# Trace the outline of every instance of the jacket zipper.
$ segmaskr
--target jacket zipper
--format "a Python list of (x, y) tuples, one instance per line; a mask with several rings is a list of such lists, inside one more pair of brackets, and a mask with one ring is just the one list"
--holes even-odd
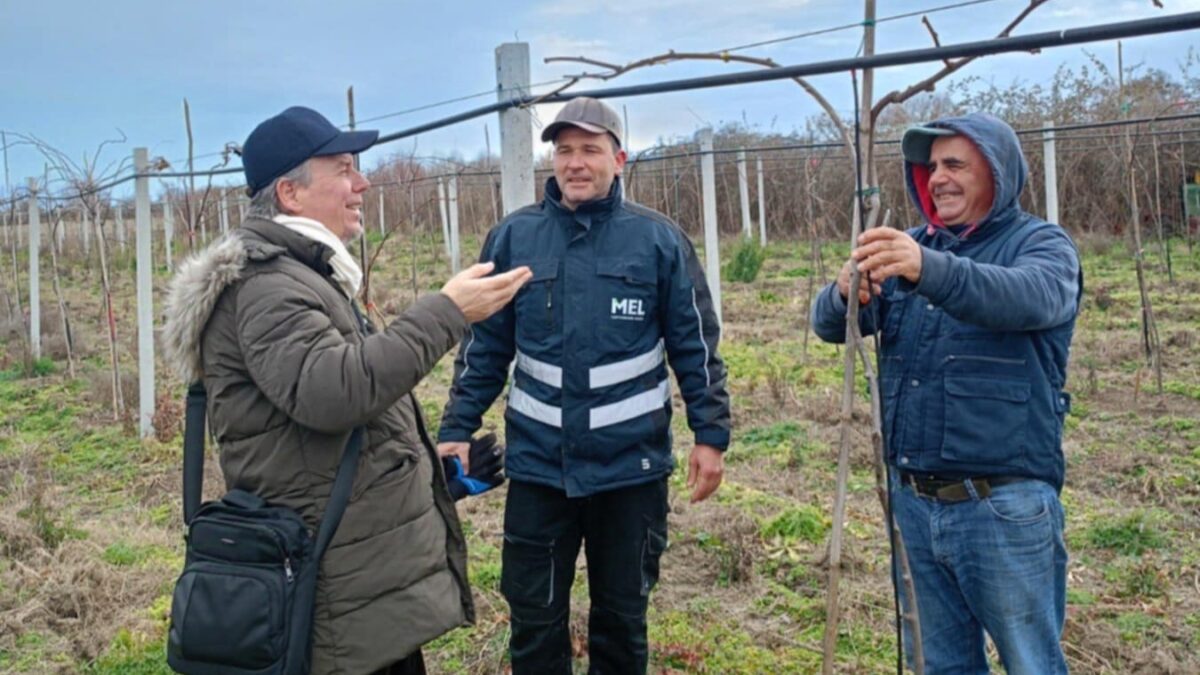
[[(283, 558), (283, 565), (288, 584), (295, 580), (290, 558), (290, 553), (279, 533), (272, 529), (267, 527), (245, 524), (239, 524), (217, 518), (207, 519), (201, 520), (211, 520), (230, 527), (269, 532)], [(231, 562), (203, 554), (197, 553), (198, 557), (219, 562), (229, 563)], [(244, 562), (232, 564), (247, 564), (255, 566), (275, 567), (268, 563), (255, 563)]]
[(552, 283), (547, 283), (547, 289), (546, 294), (547, 298), (546, 305), (546, 315), (547, 325), (551, 327), (553, 326), (552, 301), (552, 292), (553, 290)]

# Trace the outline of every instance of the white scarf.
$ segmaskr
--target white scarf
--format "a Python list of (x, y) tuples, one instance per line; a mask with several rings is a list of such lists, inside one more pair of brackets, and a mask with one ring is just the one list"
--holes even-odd
[(362, 271), (341, 240), (319, 222), (308, 218), (280, 214), (274, 217), (275, 222), (311, 240), (324, 244), (335, 252), (329, 262), (333, 269), (333, 278), (345, 291), (351, 299), (357, 297), (362, 281)]

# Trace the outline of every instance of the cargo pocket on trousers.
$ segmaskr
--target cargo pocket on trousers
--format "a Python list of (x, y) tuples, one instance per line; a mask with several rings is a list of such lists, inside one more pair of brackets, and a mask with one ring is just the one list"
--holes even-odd
[(646, 597), (657, 583), (659, 578), (661, 557), (667, 546), (666, 531), (659, 532), (651, 526), (646, 529), (646, 538), (643, 543), (641, 561), (642, 582), (640, 592), (641, 596)]
[(555, 540), (540, 542), (505, 533), (502, 554), (501, 591), (510, 604), (547, 608), (553, 604), (555, 580), (554, 550)]

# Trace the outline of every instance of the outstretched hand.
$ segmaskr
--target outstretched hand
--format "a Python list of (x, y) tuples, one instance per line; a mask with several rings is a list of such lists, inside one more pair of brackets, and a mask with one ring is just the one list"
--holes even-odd
[(522, 266), (494, 276), (488, 276), (494, 269), (494, 262), (475, 264), (451, 278), (440, 291), (446, 295), (456, 304), (470, 323), (474, 323), (484, 320), (508, 304), (517, 292), (533, 275), (528, 267)]

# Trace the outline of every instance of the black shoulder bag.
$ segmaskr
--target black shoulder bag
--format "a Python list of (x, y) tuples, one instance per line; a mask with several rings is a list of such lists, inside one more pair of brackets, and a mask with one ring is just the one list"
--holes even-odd
[(319, 562), (341, 521), (349, 496), (363, 442), (363, 428), (355, 428), (340, 462), (327, 507), (315, 537), (298, 514), (290, 508), (270, 505), (257, 495), (234, 489), (219, 500), (200, 504), (204, 460), (206, 391), (199, 381), (188, 389), (184, 443), (183, 500), (186, 526), (186, 561), (173, 593), (167, 651), (168, 665), (177, 672), (192, 675), (302, 675), (310, 672), (312, 628)]

